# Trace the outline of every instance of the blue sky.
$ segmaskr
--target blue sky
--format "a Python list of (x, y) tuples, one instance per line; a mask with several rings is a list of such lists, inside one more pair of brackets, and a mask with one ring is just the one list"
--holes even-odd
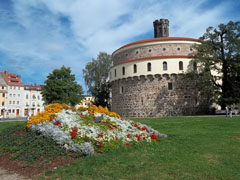
[(76, 75), (76, 80), (83, 86), (86, 95), (86, 89), (82, 75), (82, 70), (88, 62), (97, 57), (97, 55), (101, 50), (110, 54), (115, 50), (126, 43), (138, 40), (153, 38), (153, 26), (152, 22), (157, 19), (166, 18), (170, 20), (170, 36), (188, 37), (199, 38), (209, 26), (216, 26), (221, 23), (226, 23), (231, 20), (236, 21), (240, 20), (240, 0), (132, 0), (46, 0), (0, 0), (0, 71), (7, 71), (21, 75), (24, 84), (36, 83), (40, 84), (44, 84), (46, 77), (53, 69), (59, 68), (63, 65), (71, 68), (72, 72)]

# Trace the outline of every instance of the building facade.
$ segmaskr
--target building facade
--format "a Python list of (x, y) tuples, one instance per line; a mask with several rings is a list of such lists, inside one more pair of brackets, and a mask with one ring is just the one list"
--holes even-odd
[(38, 85), (34, 84), (35, 85), (30, 84), (32, 85), (24, 85), (24, 103), (23, 101), (24, 107), (24, 116), (28, 116), (26, 115), (32, 116), (36, 115), (38, 113), (43, 111), (44, 109), (44, 102), (42, 98), (41, 91), (42, 91), (42, 87)]
[[(151, 117), (170, 116), (194, 114), (207, 107), (202, 104), (199, 92), (193, 83), (188, 80), (185, 75), (189, 67), (191, 60), (191, 53), (193, 53), (193, 45), (202, 43), (198, 39), (181, 37), (168, 37), (169, 31), (169, 20), (162, 19), (154, 21), (154, 34), (155, 38), (151, 39), (142, 40), (130, 43), (121, 47), (112, 54), (113, 62), (113, 66), (110, 70), (110, 79), (112, 90), (112, 111), (118, 112), (121, 116), (136, 117)], [(191, 68), (197, 71), (197, 65), (193, 63)]]
[(0, 114), (1, 118), (6, 118), (7, 112), (7, 95), (8, 97), (7, 89), (7, 85), (5, 81), (1, 75), (0, 76)]
[[(7, 94), (5, 96), (4, 117), (7, 118), (12, 118), (25, 117), (28, 115), (32, 116), (37, 114), (39, 112), (43, 111), (44, 107), (44, 103), (42, 99), (41, 92), (41, 86), (35, 85), (24, 85), (21, 80), (21, 76), (13, 73), (10, 73), (6, 71), (2, 72), (1, 73), (1, 77), (2, 81), (6, 84), (5, 85), (0, 87), (5, 87), (3, 91)], [(0, 100), (0, 102), (4, 102), (1, 99)], [(0, 96), (1, 97), (4, 95)]]

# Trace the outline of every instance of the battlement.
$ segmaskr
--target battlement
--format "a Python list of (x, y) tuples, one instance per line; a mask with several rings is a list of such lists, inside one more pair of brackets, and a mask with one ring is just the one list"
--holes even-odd
[(169, 35), (169, 20), (167, 19), (157, 19), (159, 20), (155, 20), (153, 23), (154, 29), (154, 36), (155, 38), (162, 37), (168, 37)]

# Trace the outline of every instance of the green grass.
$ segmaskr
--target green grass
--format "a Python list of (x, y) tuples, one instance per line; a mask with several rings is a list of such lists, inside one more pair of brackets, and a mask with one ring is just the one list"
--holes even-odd
[(186, 180), (201, 179), (240, 179), (240, 117), (229, 118), (221, 117), (176, 117), (172, 118), (153, 118), (135, 119), (135, 120), (149, 125), (161, 132), (171, 135), (157, 143), (153, 144), (147, 144), (128, 148), (124, 148), (93, 156), (79, 159), (71, 164), (57, 169), (53, 171), (49, 171), (45, 174), (52, 179), (59, 177), (62, 179), (182, 179)]
[[(33, 162), (37, 160), (41, 157), (44, 157), (44, 161), (49, 161), (53, 159), (58, 156), (66, 156), (67, 154), (63, 149), (56, 145), (56, 143), (50, 138), (45, 137), (41, 136), (34, 132), (26, 132), (26, 123), (20, 123), (12, 122), (12, 124), (9, 122), (2, 126), (4, 127), (5, 125), (5, 128), (0, 131), (0, 152), (14, 153), (14, 155), (10, 157), (13, 160), (22, 160), (28, 162)], [(0, 125), (3, 124), (2, 122)]]
[(206, 179), (232, 180), (240, 179), (240, 117), (227, 118), (222, 116), (220, 117), (183, 117), (161, 118), (153, 118), (133, 119), (150, 126), (162, 133), (166, 133), (170, 136), (165, 139), (161, 139), (156, 143), (122, 148), (104, 153), (84, 158), (80, 158), (76, 161), (66, 166), (60, 167), (55, 170), (49, 170), (37, 178), (44, 179), (47, 175), (49, 179), (55, 179), (61, 176), (61, 180), (78, 179), (165, 179), (181, 179), (185, 180)]
[[(9, 122), (0, 122), (0, 132), (5, 129), (14, 125), (19, 125), (17, 124), (22, 125), (26, 123), (22, 121), (11, 121)], [(1, 121), (3, 121), (2, 119)]]

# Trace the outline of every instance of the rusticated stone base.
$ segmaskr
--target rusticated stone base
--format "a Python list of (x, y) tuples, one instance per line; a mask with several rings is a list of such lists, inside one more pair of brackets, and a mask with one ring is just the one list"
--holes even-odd
[[(136, 77), (118, 80), (111, 83), (112, 91), (112, 111), (119, 113), (123, 117), (156, 117), (169, 116), (190, 115), (201, 112), (206, 110), (206, 106), (204, 106), (202, 100), (201, 102), (200, 94), (195, 86), (195, 84), (187, 79), (184, 74), (175, 74), (169, 75), (167, 74), (161, 75), (152, 75)], [(169, 89), (169, 83), (172, 83), (172, 90)]]

